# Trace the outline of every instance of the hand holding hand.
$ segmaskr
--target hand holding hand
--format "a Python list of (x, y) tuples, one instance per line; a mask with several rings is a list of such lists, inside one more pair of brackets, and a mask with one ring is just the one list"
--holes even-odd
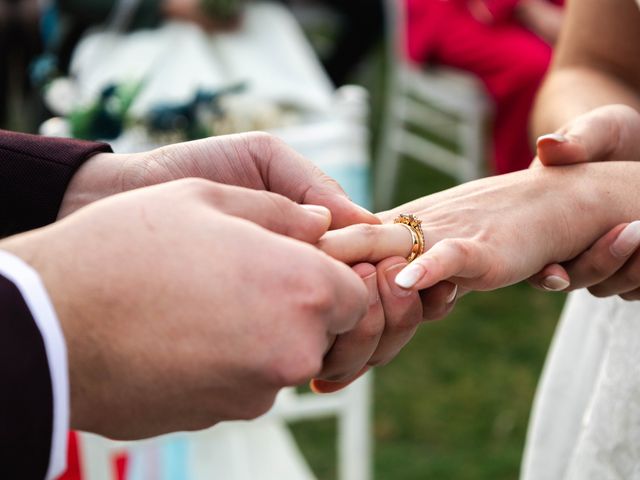
[[(552, 259), (563, 261), (574, 258), (613, 226), (612, 222), (627, 221), (637, 210), (625, 200), (632, 195), (634, 182), (640, 171), (633, 162), (616, 162), (605, 165), (600, 163), (549, 169), (536, 169), (482, 179), (420, 199), (380, 216), (389, 222), (400, 213), (413, 213), (423, 220), (427, 251), (398, 276), (397, 283), (406, 288), (424, 289), (446, 280), (468, 289), (490, 290), (521, 281), (540, 269)], [(405, 228), (395, 225), (357, 225), (343, 230), (327, 233), (321, 241), (321, 247), (331, 255), (349, 263), (366, 260), (375, 262), (392, 255), (408, 255), (412, 241)]]
[[(629, 300), (640, 299), (640, 258), (635, 254), (640, 244), (640, 224), (634, 223), (617, 225), (582, 254), (562, 266), (557, 264), (549, 265), (529, 280), (532, 284), (546, 290), (573, 290), (587, 287), (595, 295), (601, 297), (620, 294), (622, 298)], [(591, 162), (602, 162), (620, 160), (640, 161), (640, 113), (625, 105), (611, 105), (596, 109), (575, 119), (556, 133), (538, 138), (538, 165), (555, 166)]]
[(350, 330), (364, 316), (369, 302), (362, 280), (348, 267), (310, 246), (329, 228), (330, 214), (322, 207), (302, 207), (281, 196), (267, 192), (225, 186), (202, 180), (188, 179), (130, 192), (97, 202), (52, 225), (2, 241), (0, 246), (24, 259), (38, 270), (56, 308), (67, 343), (70, 372), (72, 427), (122, 439), (133, 439), (179, 430), (201, 429), (222, 420), (254, 417), (268, 410), (279, 388), (300, 383), (321, 372), (323, 357), (337, 335)]
[(82, 166), (73, 178), (64, 197), (59, 216), (64, 216), (91, 202), (117, 193), (188, 177), (198, 177), (221, 183), (277, 193), (298, 203), (321, 205), (329, 209), (332, 215), (332, 229), (356, 223), (380, 223), (375, 216), (351, 202), (338, 184), (309, 161), (275, 137), (264, 133), (252, 133), (223, 136), (166, 146), (149, 152), (128, 155), (102, 154), (95, 155)]

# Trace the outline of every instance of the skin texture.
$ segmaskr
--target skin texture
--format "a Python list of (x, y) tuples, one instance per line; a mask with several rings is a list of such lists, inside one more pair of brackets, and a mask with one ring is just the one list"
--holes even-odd
[(133, 439), (179, 430), (201, 429), (222, 420), (252, 418), (268, 410), (281, 386), (298, 384), (321, 372), (324, 356), (336, 335), (351, 330), (366, 313), (369, 299), (365, 285), (354, 271), (311, 246), (329, 227), (330, 213), (322, 207), (305, 208), (277, 194), (222, 185), (203, 180), (187, 179), (116, 195), (86, 207), (50, 226), (2, 241), (0, 247), (25, 259), (39, 272), (52, 299), (67, 341), (70, 372), (72, 427), (122, 439)]

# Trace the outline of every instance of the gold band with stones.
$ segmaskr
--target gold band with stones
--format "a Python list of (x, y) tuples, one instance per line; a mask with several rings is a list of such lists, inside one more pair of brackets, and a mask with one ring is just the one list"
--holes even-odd
[(412, 239), (412, 245), (411, 252), (407, 258), (407, 262), (411, 262), (420, 255), (424, 253), (425, 245), (424, 233), (421, 225), (422, 221), (414, 215), (410, 214), (400, 214), (394, 221), (395, 224), (399, 224), (405, 226), (410, 232)]

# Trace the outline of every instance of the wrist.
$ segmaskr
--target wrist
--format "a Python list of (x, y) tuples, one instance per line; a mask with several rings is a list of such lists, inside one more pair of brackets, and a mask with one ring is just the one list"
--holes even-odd
[(564, 196), (565, 205), (559, 205), (562, 209), (558, 214), (564, 216), (565, 232), (561, 237), (564, 244), (561, 252), (557, 257), (557, 261), (563, 261), (573, 258), (587, 249), (599, 238), (619, 223), (631, 222), (640, 218), (639, 203), (640, 197), (637, 193), (637, 186), (640, 182), (640, 164), (633, 162), (597, 162), (570, 166), (546, 168), (542, 170), (555, 170), (559, 167), (561, 175), (555, 175), (556, 182), (548, 184), (551, 190), (558, 192), (567, 189), (569, 194)]
[(124, 190), (123, 181), (123, 176), (129, 155), (106, 153), (99, 153), (89, 158), (75, 173), (68, 186), (62, 201), (58, 215), (58, 219), (64, 217), (88, 204), (103, 198), (119, 193)]

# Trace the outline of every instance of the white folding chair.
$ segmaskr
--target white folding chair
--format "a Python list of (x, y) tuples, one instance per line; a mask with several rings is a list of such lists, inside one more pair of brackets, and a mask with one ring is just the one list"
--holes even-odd
[(377, 208), (387, 208), (392, 206), (399, 168), (402, 157), (413, 159), (453, 177), (460, 183), (481, 177), (485, 173), (487, 153), (486, 136), (491, 110), (491, 104), (480, 81), (471, 74), (456, 69), (439, 66), (424, 67), (413, 64), (407, 59), (404, 46), (406, 25), (404, 7), (404, 0), (387, 0), (389, 63), (389, 82), (386, 113), (377, 160), (375, 190)]

